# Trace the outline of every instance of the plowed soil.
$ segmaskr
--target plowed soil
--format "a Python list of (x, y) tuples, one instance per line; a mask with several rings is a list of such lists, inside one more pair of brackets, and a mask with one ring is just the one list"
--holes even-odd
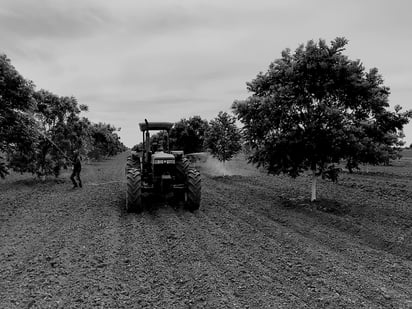
[(228, 164), (229, 176), (218, 175), (206, 164), (200, 166), (202, 177), (202, 200), (200, 209), (192, 213), (181, 208), (177, 209), (160, 201), (151, 201), (151, 206), (141, 214), (125, 213), (124, 153), (110, 160), (84, 166), (82, 174), (85, 188), (72, 190), (67, 171), (60, 180), (37, 181), (30, 176), (13, 175), (0, 183), (0, 308), (311, 308), (412, 308), (412, 159), (408, 156), (387, 167), (378, 167), (355, 174), (344, 173), (337, 184), (321, 181), (318, 189), (320, 201), (314, 204), (308, 202), (310, 186), (309, 177), (291, 178), (266, 175), (248, 166), (240, 158)]

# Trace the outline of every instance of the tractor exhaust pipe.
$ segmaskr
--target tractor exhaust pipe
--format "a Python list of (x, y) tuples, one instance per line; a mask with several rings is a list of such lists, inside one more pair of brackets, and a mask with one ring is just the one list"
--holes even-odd
[(149, 127), (149, 123), (148, 123), (147, 119), (145, 119), (146, 127), (146, 142), (145, 149), (146, 147), (146, 152), (147, 154), (150, 150), (150, 135), (148, 127)]

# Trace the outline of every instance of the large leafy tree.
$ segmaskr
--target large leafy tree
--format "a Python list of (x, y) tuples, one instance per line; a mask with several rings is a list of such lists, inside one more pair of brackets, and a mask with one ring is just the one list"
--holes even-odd
[(359, 60), (350, 60), (343, 52), (348, 41), (344, 38), (337, 38), (328, 46), (323, 39), (316, 42), (310, 41), (305, 45), (300, 45), (293, 54), (289, 49), (283, 51), (280, 58), (271, 63), (267, 72), (258, 74), (256, 78), (246, 85), (252, 95), (244, 101), (234, 101), (233, 108), (238, 118), (244, 125), (245, 136), (253, 150), (250, 161), (266, 167), (269, 173), (277, 174), (282, 173), (295, 177), (306, 171), (312, 171), (312, 201), (316, 200), (316, 180), (319, 175), (336, 181), (339, 171), (337, 164), (345, 162), (350, 169), (356, 168), (360, 163), (382, 164), (398, 155), (401, 143), (402, 129), (412, 115), (412, 111), (402, 112), (398, 105), (393, 112), (388, 110), (389, 88), (383, 84), (383, 80), (376, 67), (367, 72)]
[(4, 55), (0, 54), (0, 148), (4, 150), (8, 144), (14, 144), (19, 143), (24, 136), (20, 136), (15, 130), (23, 132), (26, 123), (21, 123), (20, 111), (27, 111), (32, 110), (35, 105), (35, 102), (33, 98), (34, 89), (34, 85), (32, 82), (25, 79), (18, 72), (11, 64), (10, 60)]
[(198, 152), (203, 151), (203, 149), (205, 134), (209, 126), (207, 121), (203, 119), (199, 116), (194, 116), (188, 119), (182, 119), (176, 123), (170, 132), (170, 144), (173, 149), (178, 150), (182, 150), (186, 153)]
[[(121, 143), (114, 127), (108, 124), (92, 124), (86, 117), (80, 117), (80, 112), (89, 110), (86, 105), (79, 105), (75, 97), (62, 97), (45, 90), (36, 91), (33, 83), (23, 78), (11, 64), (9, 59), (4, 55), (0, 55), (0, 177), (4, 178), (8, 171), (8, 166), (17, 171), (36, 173), (40, 175), (59, 174), (60, 168), (68, 163), (73, 150), (80, 150), (81, 154), (97, 153), (101, 155), (113, 155), (125, 150), (125, 146)], [(7, 157), (7, 163), (3, 160)]]
[[(73, 97), (61, 97), (45, 90), (36, 91), (33, 96), (36, 102), (36, 106), (31, 113), (24, 113), (25, 118), (34, 120), (37, 126), (37, 132), (40, 136), (35, 146), (31, 152), (20, 150), (12, 152), (10, 164), (14, 169), (23, 172), (30, 172), (42, 175), (54, 174), (58, 175), (62, 166), (66, 165), (70, 162), (69, 158), (74, 149), (80, 150), (84, 139), (87, 133), (87, 123), (81, 121), (79, 114), (81, 111), (76, 99)], [(84, 105), (81, 109), (88, 109)]]
[[(0, 53), (0, 153), (6, 153), (10, 151), (23, 151), (27, 153), (31, 153), (36, 142), (37, 134), (35, 128), (35, 123), (32, 119), (28, 119), (20, 113), (30, 111), (35, 107), (35, 102), (33, 98), (34, 88), (34, 83), (23, 78), (10, 62), (6, 55)], [(0, 155), (0, 177), (3, 178), (7, 173), (6, 163), (1, 160), (5, 159)]]
[(205, 143), (206, 147), (210, 150), (211, 154), (215, 157), (220, 161), (224, 163), (232, 159), (235, 154), (241, 150), (241, 136), (239, 128), (236, 125), (236, 118), (232, 116), (225, 112), (220, 111), (216, 118), (210, 121), (209, 128), (206, 134)]

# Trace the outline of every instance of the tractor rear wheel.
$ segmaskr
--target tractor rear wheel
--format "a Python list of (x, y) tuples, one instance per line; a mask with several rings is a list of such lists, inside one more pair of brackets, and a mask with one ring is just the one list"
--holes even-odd
[(140, 168), (140, 159), (137, 155), (133, 154), (132, 154), (128, 156), (126, 161), (125, 172), (127, 173), (129, 169), (134, 168)]
[(128, 171), (133, 167), (132, 162), (130, 157), (128, 157), (126, 163), (125, 168), (125, 172), (127, 176)]
[(135, 168), (130, 168), (127, 172), (127, 178), (126, 201), (126, 210), (129, 212), (138, 212), (142, 211), (142, 194), (141, 186), (142, 188), (141, 174), (139, 169)]
[(185, 206), (188, 210), (193, 211), (199, 209), (200, 205), (201, 195), (201, 177), (199, 171), (198, 171), (194, 169), (189, 169), (187, 174), (186, 183), (185, 202)]

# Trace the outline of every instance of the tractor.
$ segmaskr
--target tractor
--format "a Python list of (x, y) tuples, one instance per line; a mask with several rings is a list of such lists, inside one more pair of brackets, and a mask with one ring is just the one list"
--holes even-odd
[[(174, 123), (166, 122), (149, 122), (145, 119), (145, 123), (139, 123), (139, 127), (143, 134), (142, 150), (134, 151), (128, 156), (125, 169), (127, 185), (126, 194), (126, 210), (129, 212), (140, 212), (144, 209), (143, 202), (143, 198), (149, 194), (153, 194), (157, 196), (161, 196), (166, 200), (172, 199), (179, 203), (184, 203), (185, 208), (191, 211), (199, 209), (201, 196), (201, 180), (200, 173), (196, 169), (192, 168), (190, 161), (185, 157), (183, 151), (170, 151), (169, 133)], [(162, 140), (159, 143), (151, 140), (150, 131), (161, 131)]]

